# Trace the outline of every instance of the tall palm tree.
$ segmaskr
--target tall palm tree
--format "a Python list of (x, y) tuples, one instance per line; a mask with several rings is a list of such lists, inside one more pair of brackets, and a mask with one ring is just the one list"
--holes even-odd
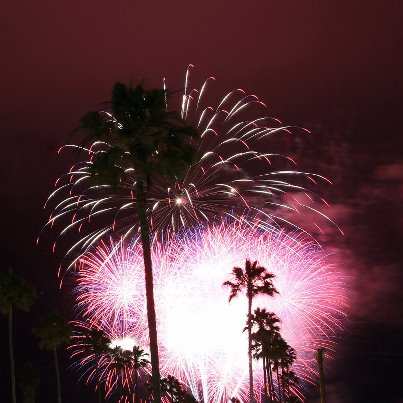
[(277, 291), (274, 286), (272, 281), (275, 276), (267, 271), (264, 267), (258, 265), (257, 261), (252, 262), (247, 258), (244, 269), (235, 266), (232, 271), (233, 281), (225, 281), (223, 285), (230, 288), (230, 292), (229, 301), (241, 293), (245, 293), (248, 301), (247, 317), (248, 347), (249, 373), (249, 402), (254, 403), (253, 380), (252, 353), (252, 340), (251, 336), (252, 326), (252, 308), (253, 298), (259, 294), (263, 294), (269, 296), (273, 296)]
[[(166, 91), (157, 89), (147, 91), (140, 85), (133, 88), (117, 82), (112, 90), (111, 113), (89, 112), (81, 120), (80, 128), (88, 134), (84, 141), (90, 147), (96, 140), (110, 145), (103, 153), (96, 153), (87, 174), (91, 177), (89, 183), (105, 186), (105, 196), (110, 200), (116, 195), (129, 191), (134, 194), (143, 252), (145, 278), (147, 313), (152, 371), (152, 380), (155, 402), (160, 403), (161, 398), (157, 330), (154, 296), (150, 236), (150, 219), (148, 215), (148, 189), (152, 180), (157, 177), (178, 177), (185, 173), (186, 166), (194, 160), (196, 150), (192, 145), (191, 140), (198, 135), (197, 130), (186, 125), (177, 112), (171, 112), (166, 109)], [(129, 170), (136, 180), (129, 184), (124, 179)]]
[(16, 403), (16, 391), (15, 368), (13, 341), (13, 315), (14, 309), (28, 311), (32, 305), (35, 298), (35, 292), (34, 288), (24, 281), (25, 280), (18, 276), (11, 269), (7, 272), (0, 272), (0, 310), (3, 315), (8, 316), (8, 326), (9, 348), (10, 369), (11, 385), (12, 403)]
[(33, 332), (39, 340), (39, 345), (41, 349), (52, 352), (54, 361), (56, 377), (57, 395), (57, 402), (60, 403), (62, 402), (59, 361), (58, 356), (57, 349), (64, 344), (66, 344), (70, 341), (71, 333), (71, 329), (61, 316), (52, 313), (38, 328), (33, 329)]

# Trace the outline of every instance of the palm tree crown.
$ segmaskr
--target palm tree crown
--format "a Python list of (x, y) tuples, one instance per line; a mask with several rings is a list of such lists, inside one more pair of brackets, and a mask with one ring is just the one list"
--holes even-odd
[(239, 267), (234, 267), (232, 271), (233, 281), (228, 281), (224, 282), (224, 286), (230, 287), (230, 292), (229, 301), (240, 294), (241, 292), (245, 291), (247, 297), (253, 299), (256, 295), (261, 294), (272, 296), (278, 292), (275, 288), (272, 281), (275, 276), (263, 267), (258, 265), (258, 261), (251, 262), (248, 258), (245, 263), (245, 268), (243, 269)]
[(34, 301), (36, 294), (35, 289), (11, 270), (9, 272), (0, 272), (0, 312), (7, 316), (11, 308), (16, 308), (23, 311), (29, 311)]
[(53, 314), (46, 318), (40, 326), (34, 329), (33, 330), (34, 335), (38, 338), (39, 342), (39, 347), (44, 350), (51, 351), (60, 347), (61, 345), (66, 344), (70, 341), (71, 334), (71, 330), (69, 325), (65, 321), (62, 317), (56, 314)]
[(186, 167), (194, 160), (195, 150), (192, 144), (192, 139), (198, 136), (197, 130), (185, 123), (176, 111), (167, 111), (166, 106), (166, 91), (161, 89), (145, 90), (141, 84), (135, 87), (129, 87), (121, 83), (116, 83), (112, 91), (111, 112), (105, 112), (93, 111), (86, 114), (81, 120), (80, 129), (86, 133), (84, 143), (91, 144), (95, 141), (101, 141), (109, 144), (109, 148), (103, 153), (97, 154), (89, 172), (99, 181), (103, 184), (107, 183), (118, 187), (129, 169), (131, 174), (147, 182), (152, 176), (159, 175), (173, 177), (181, 176)]

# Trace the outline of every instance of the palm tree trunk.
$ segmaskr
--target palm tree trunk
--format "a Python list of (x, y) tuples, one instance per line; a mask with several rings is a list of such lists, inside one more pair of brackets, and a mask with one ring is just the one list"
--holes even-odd
[(16, 391), (15, 370), (14, 350), (13, 345), (13, 309), (11, 304), (10, 306), (8, 318), (9, 344), (10, 371), (11, 381), (12, 403), (16, 403)]
[(98, 402), (101, 403), (102, 403), (103, 400), (102, 395), (102, 391), (100, 387), (98, 389)]
[(134, 376), (134, 403), (140, 403), (140, 401), (138, 391), (139, 390), (138, 385), (138, 373), (136, 368)]
[(273, 389), (272, 385), (271, 374), (271, 365), (270, 358), (269, 360), (266, 356), (266, 374), (268, 391), (269, 401), (272, 402), (274, 401)]
[[(251, 331), (252, 325), (251, 321), (252, 311), (252, 297), (248, 291), (248, 315), (247, 319), (248, 337), (248, 348), (249, 382), (249, 403), (254, 403), (253, 378), (252, 355), (252, 344)], [(248, 288), (249, 290), (249, 285)]]
[(264, 384), (264, 391), (265, 403), (267, 403), (268, 399), (267, 381), (266, 364), (266, 359), (263, 355), (262, 362), (263, 362), (263, 366)]
[(149, 333), (150, 350), (152, 371), (152, 383), (154, 402), (159, 403), (161, 402), (160, 380), (159, 361), (158, 347), (157, 330), (154, 298), (153, 281), (152, 264), (148, 221), (146, 215), (144, 184), (142, 180), (137, 180), (136, 187), (137, 211), (140, 224), (141, 236), (145, 274), (146, 297), (147, 307), (147, 313)]
[(283, 400), (282, 386), (280, 381), (279, 370), (278, 366), (277, 365), (276, 372), (277, 382), (278, 392), (278, 396), (281, 403)]
[(270, 393), (271, 401), (274, 401), (275, 396), (274, 391), (273, 379), (272, 374), (271, 364), (271, 360), (269, 359), (268, 358), (267, 369), (267, 373), (269, 388)]
[(320, 348), (317, 352), (317, 360), (319, 369), (320, 383), (320, 403), (326, 403), (326, 396), (325, 379), (323, 363), (324, 348)]
[(57, 352), (56, 348), (53, 349), (54, 360), (56, 375), (57, 394), (57, 401), (58, 403), (62, 403), (61, 391), (60, 374), (59, 364)]
[(288, 369), (283, 368), (282, 371), (282, 380), (283, 378), (282, 384), (282, 388), (284, 395), (285, 398), (289, 398), (290, 396), (290, 388), (289, 381), (284, 381), (284, 374), (288, 375)]

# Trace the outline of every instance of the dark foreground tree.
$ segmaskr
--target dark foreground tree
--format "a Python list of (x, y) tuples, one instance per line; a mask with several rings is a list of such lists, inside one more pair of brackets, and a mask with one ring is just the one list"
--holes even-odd
[(8, 329), (9, 349), (10, 369), (11, 385), (12, 403), (16, 403), (16, 390), (15, 367), (13, 339), (13, 318), (14, 310), (17, 309), (25, 311), (28, 311), (32, 305), (35, 298), (35, 290), (20, 277), (18, 276), (10, 269), (8, 272), (0, 272), (0, 310), (2, 314), (8, 317)]
[(161, 380), (161, 390), (162, 396), (166, 398), (171, 403), (197, 403), (197, 401), (192, 394), (178, 379), (171, 375), (169, 375)]
[(40, 381), (39, 372), (34, 366), (31, 362), (26, 362), (19, 372), (17, 378), (19, 388), (22, 393), (23, 403), (36, 403), (36, 396)]
[(139, 403), (140, 401), (139, 394), (140, 396), (139, 377), (140, 371), (146, 368), (150, 363), (147, 358), (148, 354), (144, 350), (137, 346), (134, 346), (132, 352), (133, 372), (134, 380), (133, 378), (134, 384), (134, 402)]
[(56, 314), (53, 314), (46, 319), (39, 327), (34, 329), (33, 332), (39, 340), (39, 347), (44, 350), (52, 352), (54, 361), (56, 377), (57, 401), (59, 403), (63, 402), (62, 401), (59, 359), (57, 349), (70, 341), (71, 334), (71, 330), (69, 326), (62, 317)]
[(320, 382), (319, 387), (320, 385), (320, 403), (326, 403), (326, 386), (325, 382), (324, 365), (324, 356), (325, 350), (324, 348), (320, 348), (317, 350), (316, 357), (318, 365)]
[(294, 392), (298, 384), (298, 380), (295, 374), (292, 370), (292, 366), (296, 358), (294, 348), (290, 347), (280, 334), (279, 319), (274, 313), (265, 310), (257, 308), (252, 316), (252, 332), (251, 336), (252, 340), (252, 349), (254, 358), (261, 359), (263, 364), (264, 384), (264, 394), (266, 401), (273, 402), (290, 403), (298, 400), (293, 392)]
[(273, 313), (269, 312), (264, 309), (257, 308), (251, 318), (252, 333), (251, 333), (253, 357), (262, 360), (264, 380), (264, 390), (263, 390), (266, 401), (273, 401), (275, 394), (272, 369), (274, 346), (280, 330), (278, 325), (280, 321), (278, 317)]
[(224, 286), (230, 287), (230, 294), (229, 301), (241, 293), (245, 293), (248, 301), (247, 316), (247, 321), (246, 326), (248, 334), (248, 349), (249, 371), (249, 402), (254, 403), (253, 380), (252, 353), (252, 340), (251, 336), (252, 324), (252, 308), (253, 298), (259, 294), (263, 294), (269, 296), (273, 296), (277, 291), (272, 282), (274, 275), (270, 273), (262, 266), (258, 266), (258, 261), (252, 262), (247, 258), (244, 269), (235, 266), (232, 271), (232, 281), (228, 281), (224, 282)]
[[(195, 150), (191, 140), (199, 134), (194, 128), (187, 126), (177, 112), (171, 112), (166, 109), (166, 91), (158, 89), (146, 91), (141, 85), (132, 88), (118, 82), (113, 89), (110, 113), (100, 112), (90, 112), (82, 118), (80, 128), (86, 132), (85, 145), (91, 146), (96, 141), (105, 142), (108, 146), (104, 152), (95, 154), (88, 172), (90, 187), (96, 185), (101, 186), (110, 203), (116, 195), (121, 196), (122, 192), (134, 195), (140, 231), (144, 262), (147, 310), (154, 396), (155, 403), (160, 403), (161, 398), (157, 330), (154, 296), (150, 238), (149, 200), (148, 190), (155, 177), (182, 177), (187, 166), (194, 160)], [(130, 171), (134, 181), (127, 183), (125, 174)], [(114, 229), (120, 222), (114, 217)]]

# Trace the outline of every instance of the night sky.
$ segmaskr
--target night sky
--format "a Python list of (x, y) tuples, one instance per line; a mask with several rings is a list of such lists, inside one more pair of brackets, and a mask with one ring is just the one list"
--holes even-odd
[[(402, 75), (403, 71), (402, 1), (271, 1), (138, 2), (134, 0), (98, 1), (30, 1), (12, 1), (1, 6), (1, 107), (2, 165), (0, 181), (2, 225), (2, 271), (11, 266), (37, 286), (39, 299), (31, 314), (17, 313), (15, 335), (17, 370), (26, 361), (32, 361), (41, 371), (40, 403), (55, 401), (52, 361), (50, 356), (38, 350), (30, 329), (49, 309), (58, 308), (69, 320), (73, 314), (68, 286), (59, 291), (56, 273), (59, 256), (51, 255), (49, 239), (36, 247), (35, 238), (48, 214), (41, 207), (56, 177), (66, 169), (66, 162), (56, 156), (57, 147), (66, 141), (83, 113), (107, 100), (113, 83), (119, 81), (138, 83), (142, 79), (147, 86), (160, 86), (162, 76), (166, 76), (171, 86), (181, 89), (185, 67), (190, 63), (195, 64), (195, 78), (215, 75), (218, 89), (242, 88), (259, 95), (270, 107), (271, 113), (286, 122), (312, 128), (314, 140), (306, 144), (300, 166), (316, 166), (335, 178), (335, 185), (330, 192), (334, 216), (345, 231), (345, 237), (335, 236), (329, 242), (341, 252), (340, 263), (351, 278), (352, 303), (346, 331), (329, 372), (329, 403), (371, 402), (384, 403), (403, 402), (401, 389), (403, 352), (403, 299), (400, 285), (402, 281), (403, 189)], [(65, 403), (96, 402), (96, 395), (80, 382), (66, 355), (62, 363), (63, 391)], [(4, 341), (0, 354), (0, 401), (10, 402), (7, 347)], [(0, 319), (1, 333), (6, 342), (6, 319)], [(308, 392), (308, 402), (317, 402), (315, 390)], [(313, 151), (319, 144), (324, 148)]]

